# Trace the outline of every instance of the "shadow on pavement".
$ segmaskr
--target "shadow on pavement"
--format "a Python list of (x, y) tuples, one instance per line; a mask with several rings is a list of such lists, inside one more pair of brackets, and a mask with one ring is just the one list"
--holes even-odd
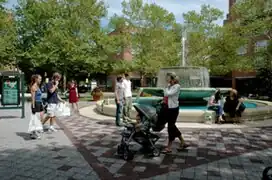
[(32, 140), (30, 137), (30, 134), (25, 132), (16, 132), (16, 135), (21, 137), (22, 138), (27, 141)]
[(8, 119), (12, 119), (21, 118), (21, 116), (0, 116), (0, 120), (3, 119), (1, 120)]

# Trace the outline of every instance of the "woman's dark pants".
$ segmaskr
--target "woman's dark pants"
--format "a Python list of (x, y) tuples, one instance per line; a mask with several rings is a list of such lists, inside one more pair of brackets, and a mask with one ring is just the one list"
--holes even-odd
[(181, 132), (179, 130), (176, 126), (177, 116), (178, 118), (179, 112), (179, 107), (175, 108), (168, 108), (168, 113), (167, 111), (168, 119), (168, 137), (170, 142), (175, 140), (176, 137), (180, 137), (181, 136)]

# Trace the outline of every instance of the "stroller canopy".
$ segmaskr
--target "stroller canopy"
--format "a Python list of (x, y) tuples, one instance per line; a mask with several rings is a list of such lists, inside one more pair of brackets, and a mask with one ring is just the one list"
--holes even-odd
[(143, 104), (134, 104), (134, 108), (135, 108), (137, 112), (145, 116), (151, 123), (151, 124), (153, 131), (157, 131), (157, 132), (162, 130), (164, 127), (165, 123), (163, 122), (164, 121), (160, 122), (161, 118), (159, 118), (158, 113), (156, 108), (152, 106)]
[(156, 117), (157, 113), (156, 108), (153, 107), (149, 105), (141, 104), (134, 104), (134, 109), (135, 107), (136, 111), (142, 114), (147, 117), (150, 121), (155, 115)]

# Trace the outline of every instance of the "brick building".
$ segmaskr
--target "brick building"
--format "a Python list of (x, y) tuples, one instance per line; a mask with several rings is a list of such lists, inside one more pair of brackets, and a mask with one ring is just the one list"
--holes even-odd
[[(249, 44), (242, 46), (238, 49), (237, 48), (237, 53), (241, 55), (251, 55), (255, 53), (253, 52), (258, 52), (259, 50), (267, 47), (268, 45), (268, 37), (264, 35), (259, 35), (261, 36), (256, 36), (254, 40)], [(229, 0), (229, 13), (227, 15), (226, 20), (224, 20), (224, 24), (231, 23), (237, 19), (234, 15), (231, 14), (231, 10), (235, 3), (239, 2), (241, 0)]]
[[(124, 48), (120, 48), (120, 50), (117, 54), (113, 54), (112, 56), (112, 60), (131, 61), (133, 60), (133, 50), (128, 46)], [(137, 89), (136, 88), (141, 86), (145, 86), (146, 82), (146, 79), (141, 80), (140, 74), (136, 72), (129, 72), (131, 78), (133, 89)], [(111, 89), (113, 90), (115, 86), (116, 80), (116, 74), (113, 74), (107, 77), (107, 86)], [(121, 28), (115, 30), (108, 34), (111, 36), (117, 35), (121, 33), (129, 33), (129, 30), (125, 30)]]
[[(247, 56), (251, 56), (255, 53), (262, 49), (266, 49), (268, 45), (269, 42), (267, 37), (264, 35), (259, 35), (261, 36), (256, 36), (253, 41), (248, 44), (246, 44), (237, 49), (237, 53), (240, 55)], [(241, 88), (241, 84), (242, 84), (254, 81), (255, 77), (256, 77), (256, 73), (255, 71), (251, 72), (245, 72), (233, 71), (229, 76), (229, 80), (231, 80), (232, 89), (233, 88), (239, 89), (240, 86)], [(226, 20), (224, 20), (224, 25), (228, 23), (232, 23), (233, 22), (237, 19), (231, 12), (232, 7), (236, 4), (235, 3), (239, 2), (239, 0), (229, 0), (229, 12), (227, 15)], [(258, 58), (256, 58), (255, 61), (258, 61)]]

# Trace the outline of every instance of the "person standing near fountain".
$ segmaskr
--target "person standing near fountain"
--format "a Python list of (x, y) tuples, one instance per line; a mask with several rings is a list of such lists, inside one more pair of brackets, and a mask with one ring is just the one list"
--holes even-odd
[(123, 114), (124, 96), (125, 98), (124, 94), (124, 90), (123, 77), (121, 76), (117, 76), (117, 81), (115, 87), (115, 94), (116, 110), (116, 122), (115, 120), (116, 126), (121, 126), (121, 117)]
[(125, 76), (124, 81), (123, 79), (124, 89), (125, 102), (123, 112), (124, 110), (123, 114), (124, 116), (124, 120), (129, 121), (130, 121), (131, 116), (129, 115), (131, 115), (132, 103), (132, 98), (131, 83), (130, 79), (129, 74), (126, 73), (124, 76)]
[(177, 127), (176, 125), (176, 121), (179, 114), (179, 100), (180, 88), (178, 75), (177, 77), (175, 73), (170, 73), (172, 74), (168, 74), (167, 80), (169, 84), (167, 88), (165, 89), (165, 93), (164, 102), (167, 103), (167, 111), (166, 111), (168, 119), (167, 121), (168, 125), (168, 144), (166, 148), (161, 152), (164, 153), (170, 153), (172, 152), (171, 148), (172, 146), (172, 142), (176, 139), (174, 138), (179, 138), (180, 142), (180, 149), (183, 149), (188, 147), (187, 143), (186, 145), (185, 143), (181, 133)]

